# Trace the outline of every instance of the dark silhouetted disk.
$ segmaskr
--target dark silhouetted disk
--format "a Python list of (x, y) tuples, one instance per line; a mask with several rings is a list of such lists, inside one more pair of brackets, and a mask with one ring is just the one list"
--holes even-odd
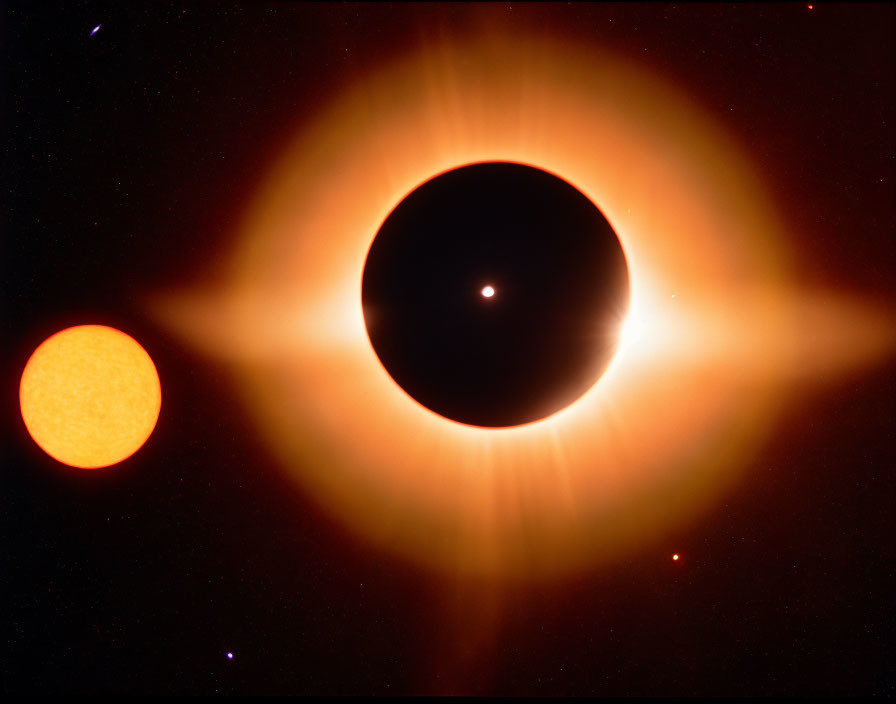
[(627, 308), (629, 284), (625, 257), (615, 232), (594, 203), (566, 181), (537, 168), (513, 163), (481, 163), (446, 172), (421, 185), (401, 202), (383, 223), (370, 249), (363, 274), (362, 301), (367, 330), (376, 354), (393, 379), (413, 398), (439, 415), (467, 424), (493, 427), (519, 425), (541, 419), (569, 405), (587, 391), (605, 370), (616, 348), (619, 328)]

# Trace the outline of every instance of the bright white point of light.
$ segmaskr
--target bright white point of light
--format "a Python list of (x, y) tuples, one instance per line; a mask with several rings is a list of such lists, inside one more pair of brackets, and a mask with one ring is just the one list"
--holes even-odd
[(483, 287), (481, 291), (481, 295), (486, 298), (490, 298), (494, 296), (496, 290), (492, 286), (488, 285)]
[(98, 25), (92, 29), (89, 35), (91, 37), (93, 36), (101, 29), (102, 25), (100, 24)]
[(675, 561), (678, 561), (680, 558), (681, 557), (677, 554), (673, 554), (672, 558), (674, 562)]
[[(234, 656), (232, 652), (228, 652), (227, 651), (226, 656), (228, 660), (232, 660), (234, 657)], [(677, 556), (676, 557), (677, 559)]]

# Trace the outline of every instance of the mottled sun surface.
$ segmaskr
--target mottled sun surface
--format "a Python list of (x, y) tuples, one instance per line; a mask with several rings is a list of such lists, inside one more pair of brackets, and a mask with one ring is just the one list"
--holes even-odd
[(100, 325), (83, 325), (65, 329), (48, 338), (34, 352), (25, 366), (20, 385), (20, 404), (23, 419), (30, 435), (45, 452), (60, 462), (78, 468), (101, 468), (118, 463), (135, 453), (146, 441), (155, 427), (161, 404), (160, 382), (155, 366), (147, 353), (133, 338), (118, 330)]

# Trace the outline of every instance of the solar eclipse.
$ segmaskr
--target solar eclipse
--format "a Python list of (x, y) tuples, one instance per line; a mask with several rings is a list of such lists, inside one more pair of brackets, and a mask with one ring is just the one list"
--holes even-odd
[[(592, 202), (564, 180), (528, 165), (496, 162), (470, 165), (441, 174), (416, 188), (389, 214), (373, 241), (363, 270), (362, 297), (367, 333), (382, 364), (399, 385), (421, 404), (444, 417), (471, 425), (501, 427), (534, 422), (564, 408), (594, 385), (615, 352), (628, 303), (628, 275), (623, 251), (611, 226)], [(495, 288), (488, 284), (475, 295), (477, 282), (485, 278), (499, 282), (501, 297), (483, 306), (482, 302), (495, 296)]]
[[(5, 396), (3, 469), (5, 637), (0, 679), (10, 694), (423, 694), (641, 696), (880, 695), (892, 691), (894, 525), (896, 253), (896, 58), (894, 5), (499, 3), (242, 3), (232, 8), (186, 0), (175, 5), (18, 3), (4, 22), (5, 118), (3, 241)], [(145, 404), (123, 392), (135, 376), (124, 355), (94, 374), (98, 346), (43, 357), (40, 343), (85, 322), (120, 330), (150, 355), (164, 400), (156, 424), (131, 437)], [(607, 227), (624, 257), (626, 285), (603, 293), (578, 281), (603, 282), (595, 237)], [(492, 175), (464, 193), (463, 176), (490, 165), (557, 179), (561, 194)], [(603, 218), (577, 228), (562, 193), (582, 199)], [(412, 205), (427, 184), (446, 194), (422, 209)], [(406, 208), (414, 227), (389, 229), (390, 217)], [(117, 443), (145, 444), (118, 463)], [(65, 450), (54, 449), (42, 431), (62, 432)]]
[[(796, 376), (833, 374), (876, 358), (892, 345), (875, 307), (802, 286), (792, 278), (783, 226), (748, 158), (717, 122), (653, 71), (591, 47), (496, 32), (411, 53), (375, 70), (334, 98), (279, 156), (246, 212), (225, 280), (160, 293), (151, 304), (159, 320), (200, 349), (229, 363), (263, 439), (285, 468), (316, 501), (366, 540), (432, 569), (462, 574), (543, 580), (613, 559), (691, 519), (731, 486), (773, 425), (784, 393)], [(627, 307), (622, 286), (582, 326), (604, 365), (614, 346), (608, 335), (614, 324), (617, 344), (604, 372), (599, 363), (554, 399), (503, 416), (498, 401), (487, 397), (463, 406), (463, 380), (431, 373), (418, 385), (412, 373), (437, 358), (415, 350), (414, 332), (379, 339), (376, 319), (409, 304), (412, 312), (394, 324), (413, 330), (415, 296), (429, 297), (426, 262), (412, 252), (436, 226), (412, 202), (442, 178), (498, 167), (510, 163), (517, 174), (549, 174), (606, 221), (594, 220), (591, 230), (622, 247), (628, 279)], [(499, 314), (514, 294), (494, 262), (477, 256), (463, 263), (450, 297), (450, 313), (464, 325)], [(476, 246), (470, 232), (499, 237), (474, 223), (453, 226), (439, 255)], [(390, 255), (379, 262), (380, 247), (403, 233), (401, 277), (389, 279)], [(423, 231), (392, 230), (391, 216), (415, 219)], [(438, 341), (438, 317), (421, 322)], [(460, 215), (441, 203), (442, 218)], [(562, 305), (592, 305), (589, 297)], [(369, 305), (381, 294), (386, 306)]]

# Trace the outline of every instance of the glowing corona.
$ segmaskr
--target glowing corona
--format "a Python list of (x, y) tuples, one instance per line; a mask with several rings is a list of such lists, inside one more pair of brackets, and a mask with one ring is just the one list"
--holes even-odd
[[(229, 360), (265, 441), (307, 493), (368, 541), (423, 565), (457, 574), (543, 579), (604, 562), (663, 536), (671, 527), (688, 521), (733, 484), (769, 431), (791, 385), (870, 363), (893, 348), (885, 315), (861, 302), (803, 288), (788, 273), (785, 230), (750, 163), (735, 143), (701, 108), (653, 72), (618, 56), (557, 40), (487, 30), (473, 38), (447, 39), (377, 69), (343, 90), (284, 150), (242, 224), (231, 277), (217, 286), (165, 293), (152, 303), (159, 318), (209, 354)], [(631, 270), (631, 303), (627, 318), (613, 323), (623, 340), (607, 372), (582, 398), (554, 415), (526, 426), (488, 430), (454, 423), (422, 407), (400, 389), (378, 362), (364, 329), (360, 280), (369, 246), (387, 215), (409, 192), (438, 173), (479, 161), (508, 161), (534, 165), (564, 178), (598, 205), (620, 238)]]

